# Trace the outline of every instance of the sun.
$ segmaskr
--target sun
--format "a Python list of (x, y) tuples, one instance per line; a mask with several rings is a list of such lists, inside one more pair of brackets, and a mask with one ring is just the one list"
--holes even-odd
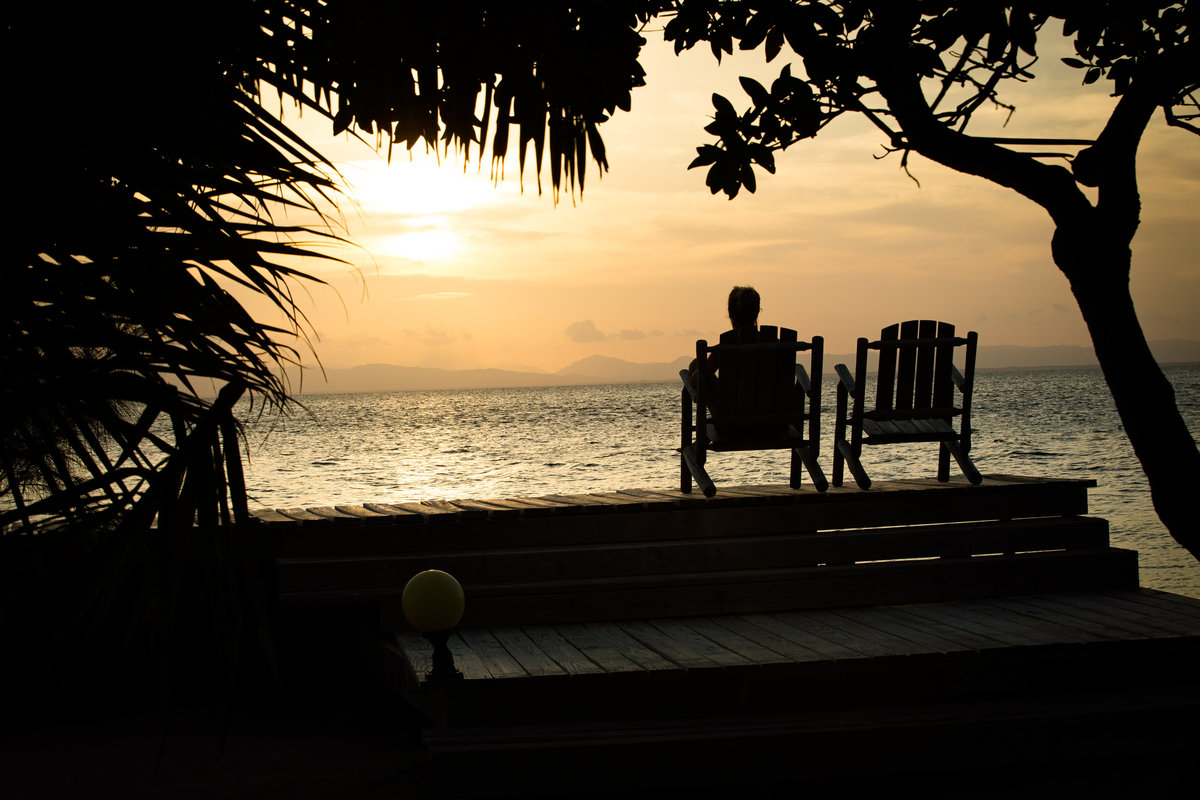
[(439, 227), (430, 227), (395, 235), (383, 237), (375, 249), (381, 255), (423, 262), (434, 262), (451, 260), (463, 250), (462, 236), (450, 229)]
[(372, 219), (376, 216), (450, 214), (459, 213), (495, 202), (497, 198), (493, 185), (487, 176), (451, 163), (440, 165), (431, 157), (410, 162), (397, 159), (390, 164), (382, 160), (357, 161), (344, 165), (343, 172), (364, 215)]
[(502, 201), (489, 178), (451, 163), (438, 164), (432, 157), (414, 157), (413, 161), (396, 159), (390, 165), (383, 160), (357, 161), (338, 166), (349, 184), (365, 227), (360, 243), (375, 255), (424, 263), (452, 261), (467, 251), (470, 217), (484, 208)]

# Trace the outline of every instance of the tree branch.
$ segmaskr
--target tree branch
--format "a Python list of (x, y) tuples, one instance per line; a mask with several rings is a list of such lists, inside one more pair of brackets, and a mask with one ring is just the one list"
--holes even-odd
[(879, 54), (869, 72), (903, 134), (901, 146), (957, 171), (978, 176), (1014, 190), (1046, 209), (1056, 224), (1075, 218), (1091, 209), (1091, 204), (1078, 187), (1070, 171), (1063, 167), (1041, 163), (1032, 157), (949, 128), (938, 120), (921, 87), (920, 73), (909, 52), (911, 29), (905, 21), (905, 15), (885, 5), (875, 16), (875, 32)]

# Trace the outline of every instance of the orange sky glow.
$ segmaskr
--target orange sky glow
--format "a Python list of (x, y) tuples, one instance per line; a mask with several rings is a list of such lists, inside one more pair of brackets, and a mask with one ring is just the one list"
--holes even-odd
[[(980, 332), (982, 345), (1090, 344), (1070, 289), (1050, 259), (1051, 222), (1041, 209), (1010, 191), (914, 157), (907, 177), (896, 154), (882, 159), (884, 136), (860, 119), (840, 118), (818, 136), (779, 155), (776, 176), (759, 172), (758, 191), (732, 200), (709, 194), (702, 171), (685, 169), (703, 143), (714, 90), (745, 107), (737, 76), (748, 73), (769, 81), (784, 63), (764, 64), (760, 53), (741, 55), (718, 66), (706, 51), (675, 56), (652, 32), (643, 56), (648, 85), (634, 92), (632, 110), (602, 125), (611, 171), (601, 177), (590, 162), (585, 195), (552, 200), (547, 172), (541, 196), (530, 167), (520, 182), (514, 153), (498, 184), (473, 161), (397, 149), (391, 161), (360, 142), (329, 135), (329, 122), (288, 109), (284, 117), (332, 160), (349, 183), (353, 202), (341, 204), (348, 235), (358, 246), (336, 252), (349, 266), (310, 260), (299, 266), (329, 282), (300, 301), (317, 331), (316, 354), (327, 368), (379, 363), (452, 369), (490, 367), (552, 372), (593, 353), (638, 362), (669, 361), (693, 351), (695, 338), (713, 338), (726, 327), (723, 301), (732, 284), (753, 284), (763, 296), (762, 323), (795, 327), (804, 338), (823, 334), (827, 353), (850, 353), (856, 340), (900, 319), (937, 317)], [(1139, 161), (1144, 220), (1134, 244), (1133, 293), (1148, 339), (1200, 338), (1200, 263), (1200, 148), (1192, 135), (1166, 127), (1159, 117), (1145, 136)], [(1079, 74), (1043, 57), (1036, 81), (1001, 94), (1018, 109), (1005, 128), (1003, 112), (982, 112), (972, 132), (1088, 138), (1098, 133), (1112, 101), (1102, 86), (1080, 89)]]

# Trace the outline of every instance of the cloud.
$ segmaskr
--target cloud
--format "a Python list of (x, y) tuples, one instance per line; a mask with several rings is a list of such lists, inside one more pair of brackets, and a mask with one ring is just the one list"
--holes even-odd
[(447, 329), (439, 329), (428, 326), (422, 331), (406, 329), (401, 333), (407, 338), (418, 341), (422, 344), (428, 346), (443, 346), (453, 344), (460, 341), (468, 341), (472, 338), (470, 334), (465, 332), (457, 332)]
[(574, 323), (568, 326), (564, 332), (569, 339), (576, 342), (592, 342), (605, 340), (607, 337), (604, 333), (598, 330), (594, 322), (590, 319)]
[(647, 338), (647, 334), (640, 330), (623, 329), (618, 335), (618, 338), (625, 340), (639, 340)]
[(474, 293), (468, 292), (443, 291), (438, 292), (416, 295), (412, 299), (425, 300), (448, 300), (474, 296)]

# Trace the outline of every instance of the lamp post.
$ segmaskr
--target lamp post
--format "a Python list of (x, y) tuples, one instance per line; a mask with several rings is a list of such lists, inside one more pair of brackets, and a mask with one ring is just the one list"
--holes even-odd
[(462, 673), (455, 666), (448, 644), (449, 635), (462, 617), (465, 605), (465, 599), (462, 587), (454, 577), (442, 570), (426, 570), (412, 577), (405, 586), (401, 600), (402, 610), (408, 622), (430, 642), (433, 648), (432, 667), (426, 674), (427, 679), (433, 680), (462, 679)]

